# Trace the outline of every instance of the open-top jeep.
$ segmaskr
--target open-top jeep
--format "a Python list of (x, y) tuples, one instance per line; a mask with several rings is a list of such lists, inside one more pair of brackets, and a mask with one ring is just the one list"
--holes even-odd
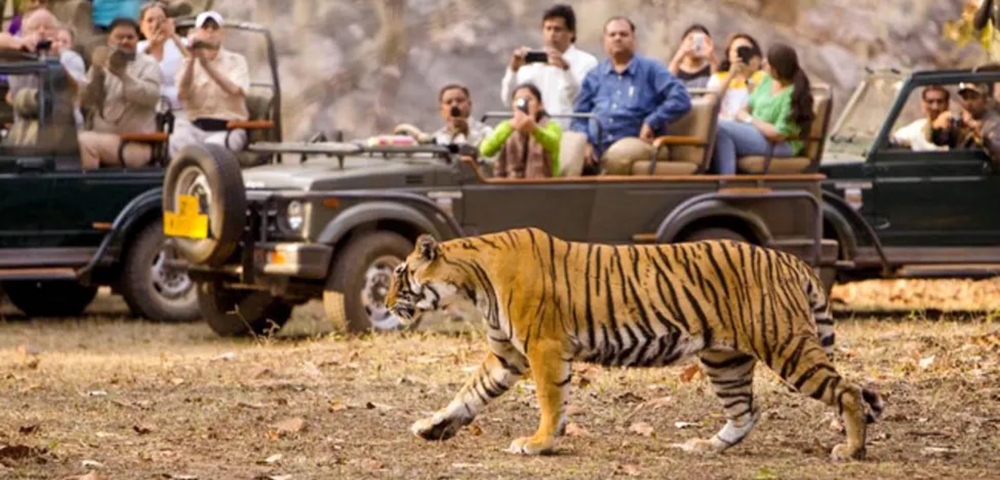
[[(93, 300), (99, 286), (107, 285), (122, 295), (133, 312), (158, 321), (182, 321), (198, 319), (200, 312), (192, 285), (185, 271), (171, 267), (172, 250), (165, 248), (159, 208), (173, 114), (165, 109), (158, 116), (159, 131), (121, 134), (122, 143), (137, 142), (153, 145), (153, 161), (143, 168), (105, 167), (84, 172), (80, 162), (80, 149), (73, 114), (73, 94), (64, 71), (56, 58), (13, 52), (0, 53), (0, 75), (34, 77), (39, 87), (22, 89), (11, 100), (18, 117), (0, 144), (0, 286), (14, 305), (28, 316), (76, 316)], [(266, 57), (269, 67), (251, 68), (253, 83), (247, 102), (252, 115), (251, 122), (235, 122), (230, 128), (250, 128), (252, 140), (280, 140), (280, 91), (272, 41), (266, 29), (256, 25), (229, 22), (226, 47), (247, 55), (249, 64)], [(242, 152), (243, 165), (266, 163), (271, 155), (253, 152)], [(192, 18), (177, 22), (181, 31), (194, 25)]]
[(944, 87), (949, 93), (950, 109), (956, 118), (961, 118), (961, 101), (957, 93), (962, 82), (992, 84), (1000, 82), (1000, 73), (965, 69), (906, 73), (892, 70), (872, 71), (858, 87), (831, 132), (820, 169), (828, 177), (823, 186), (825, 237), (839, 242), (838, 280), (843, 282), (871, 278), (930, 278), (950, 276), (973, 277), (993, 276), (1000, 272), (1000, 218), (990, 200), (1000, 192), (1000, 159), (992, 159), (982, 147), (971, 145), (939, 150), (917, 151), (893, 141), (891, 134), (923, 117), (921, 104), (924, 88), (933, 85)]
[[(455, 146), (423, 145), (400, 146), (380, 145), (378, 141), (256, 143), (249, 150), (303, 156), (300, 163), (279, 163), (240, 170), (227, 151), (209, 146), (188, 147), (173, 159), (164, 182), (163, 208), (167, 233), (197, 284), (203, 316), (220, 336), (274, 331), (287, 321), (294, 305), (322, 297), (327, 316), (349, 332), (398, 329), (400, 324), (384, 307), (384, 296), (394, 268), (412, 249), (416, 236), (427, 232), (442, 240), (534, 225), (566, 240), (614, 243), (657, 243), (712, 238), (732, 238), (793, 252), (817, 267), (833, 268), (837, 247), (835, 240), (821, 240), (821, 180), (817, 170), (832, 99), (828, 88), (816, 87), (815, 95), (818, 120), (806, 139), (806, 157), (787, 159), (758, 157), (739, 160), (745, 175), (707, 175), (720, 105), (716, 94), (692, 93), (692, 111), (656, 141), (648, 159), (635, 161), (627, 174), (581, 176), (585, 136), (565, 131), (560, 149), (560, 176), (543, 179), (485, 178), (476, 159), (462, 154)], [(507, 112), (487, 116), (510, 116)]]

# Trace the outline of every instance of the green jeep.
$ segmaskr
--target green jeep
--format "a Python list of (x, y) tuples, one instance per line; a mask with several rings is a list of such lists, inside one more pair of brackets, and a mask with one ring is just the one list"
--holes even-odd
[[(173, 267), (174, 252), (165, 247), (160, 209), (172, 113), (164, 109), (158, 116), (159, 133), (122, 134), (123, 142), (147, 142), (155, 148), (153, 162), (144, 168), (104, 167), (89, 172), (81, 169), (77, 128), (73, 118), (73, 97), (67, 78), (57, 59), (9, 51), (0, 55), (0, 76), (33, 76), (41, 87), (21, 90), (13, 100), (13, 109), (23, 121), (13, 122), (0, 144), (0, 287), (14, 305), (28, 316), (79, 316), (96, 295), (99, 286), (109, 286), (122, 295), (133, 313), (158, 321), (190, 321), (201, 317), (191, 280), (184, 271)], [(267, 30), (259, 25), (230, 23), (225, 46), (246, 55), (252, 67), (254, 59), (267, 58), (270, 68), (250, 68), (254, 79), (248, 101), (254, 126), (249, 138), (256, 140), (281, 140), (279, 85), (272, 40)], [(239, 163), (246, 165), (266, 163), (271, 155), (242, 151)], [(192, 18), (178, 22), (179, 29), (191, 28)]]
[(837, 280), (843, 282), (873, 278), (987, 277), (1000, 273), (1000, 216), (995, 213), (989, 199), (1000, 193), (1000, 172), (996, 167), (998, 159), (992, 159), (983, 148), (974, 146), (937, 150), (915, 151), (892, 140), (892, 133), (924, 116), (921, 110), (921, 97), (924, 87), (940, 84), (950, 92), (950, 109), (959, 119), (961, 101), (957, 94), (959, 83), (1000, 83), (1000, 72), (961, 70), (920, 71), (909, 73), (892, 70), (872, 71), (857, 88), (831, 132), (820, 169), (828, 178), (823, 184), (824, 216), (824, 236), (839, 243)]
[[(173, 159), (164, 181), (163, 209), (167, 234), (197, 286), (203, 316), (218, 335), (262, 334), (282, 328), (295, 305), (321, 298), (328, 318), (346, 332), (391, 331), (401, 325), (384, 307), (384, 297), (394, 268), (412, 249), (416, 238), (424, 232), (445, 240), (532, 225), (568, 240), (613, 243), (658, 243), (713, 238), (736, 239), (793, 252), (818, 268), (833, 269), (838, 245), (834, 240), (822, 240), (821, 176), (816, 171), (829, 118), (830, 90), (818, 87), (815, 98), (820, 120), (807, 140), (807, 156), (797, 159), (741, 158), (742, 168), (757, 172), (730, 176), (706, 175), (720, 103), (715, 95), (692, 91), (692, 111), (659, 138), (648, 160), (636, 160), (627, 174), (580, 176), (583, 165), (583, 134), (565, 131), (561, 147), (561, 177), (544, 179), (502, 179), (485, 177), (481, 163), (454, 145), (381, 145), (378, 138), (351, 142), (325, 141), (322, 135), (310, 142), (258, 142), (248, 150), (301, 157), (300, 162), (278, 163), (241, 170), (229, 152), (208, 145), (185, 149)], [(510, 116), (505, 112), (486, 116)]]

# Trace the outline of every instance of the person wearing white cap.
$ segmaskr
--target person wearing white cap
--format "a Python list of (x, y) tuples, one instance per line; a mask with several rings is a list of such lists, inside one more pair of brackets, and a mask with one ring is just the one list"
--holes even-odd
[(174, 155), (185, 146), (194, 143), (217, 143), (237, 152), (242, 150), (248, 140), (246, 130), (238, 129), (229, 132), (226, 127), (228, 121), (244, 121), (250, 117), (244, 98), (250, 87), (248, 63), (243, 55), (226, 49), (222, 47), (224, 19), (217, 11), (206, 11), (197, 16), (195, 22), (196, 29), (190, 38), (190, 56), (185, 59), (182, 67), (177, 74), (178, 98), (187, 114), (176, 119), (175, 130), (170, 140), (170, 156)]

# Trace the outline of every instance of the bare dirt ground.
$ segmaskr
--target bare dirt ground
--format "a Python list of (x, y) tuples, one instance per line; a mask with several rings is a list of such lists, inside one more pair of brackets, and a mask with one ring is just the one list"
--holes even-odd
[[(828, 460), (829, 451), (842, 437), (829, 427), (833, 412), (813, 400), (787, 391), (767, 369), (759, 368), (755, 387), (764, 416), (746, 442), (719, 456), (693, 456), (669, 446), (695, 436), (710, 437), (725, 421), (704, 377), (686, 366), (642, 371), (578, 367), (571, 395), (571, 427), (553, 457), (519, 458), (503, 451), (514, 437), (532, 434), (538, 417), (531, 381), (524, 381), (489, 407), (476, 422), (445, 443), (429, 443), (410, 435), (408, 425), (447, 403), (485, 352), (480, 336), (425, 333), (350, 339), (323, 333), (330, 330), (313, 304), (301, 308), (279, 338), (268, 340), (218, 339), (204, 324), (160, 325), (124, 318), (124, 308), (116, 298), (101, 298), (91, 309), (94, 315), (83, 319), (23, 321), (9, 305), (0, 309), (0, 398), (0, 478), (166, 479), (545, 478), (563, 479), (626, 478), (782, 479), (863, 478), (900, 479), (995, 478), (1000, 441), (1000, 327), (990, 316), (970, 321), (907, 319), (843, 318), (838, 325), (839, 367), (847, 376), (880, 390), (888, 405), (882, 421), (872, 426), (867, 461), (836, 464)], [(882, 298), (887, 305), (909, 309), (921, 303), (895, 297), (901, 287), (892, 282), (871, 282), (862, 289), (838, 287), (834, 295), (848, 303)], [(989, 282), (913, 283), (902, 291), (926, 292), (922, 306), (949, 297), (946, 288), (991, 292)]]

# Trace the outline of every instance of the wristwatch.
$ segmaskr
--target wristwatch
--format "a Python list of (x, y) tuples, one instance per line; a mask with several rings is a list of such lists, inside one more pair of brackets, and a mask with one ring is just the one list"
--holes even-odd
[(742, 121), (742, 122), (747, 124), (751, 124), (753, 120), (752, 116), (748, 114), (747, 117), (746, 115)]

